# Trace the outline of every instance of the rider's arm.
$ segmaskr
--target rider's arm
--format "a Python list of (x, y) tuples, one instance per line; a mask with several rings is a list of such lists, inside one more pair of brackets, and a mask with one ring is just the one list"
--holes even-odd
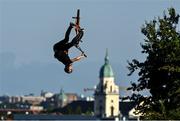
[(85, 56), (83, 55), (85, 54), (81, 54), (81, 55), (75, 58), (71, 59), (72, 62), (78, 61)]

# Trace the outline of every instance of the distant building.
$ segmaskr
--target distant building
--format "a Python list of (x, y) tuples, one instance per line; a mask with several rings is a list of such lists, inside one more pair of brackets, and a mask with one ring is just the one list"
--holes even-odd
[(105, 63), (101, 68), (100, 70), (100, 74), (99, 76), (100, 80), (99, 84), (98, 84), (94, 94), (95, 99), (94, 108), (94, 112), (96, 116), (103, 118), (112, 118), (119, 117), (120, 112), (119, 111), (119, 88), (114, 82), (114, 74), (111, 65), (109, 64), (109, 60), (108, 53), (106, 50)]
[(0, 102), (5, 103), (9, 103), (10, 101), (10, 97), (6, 95), (4, 95), (0, 97)]
[(47, 92), (42, 90), (41, 92), (41, 96), (47, 98), (51, 98), (54, 94), (50, 92)]
[(87, 101), (94, 101), (94, 97), (90, 96), (88, 96), (80, 95), (79, 97), (78, 95), (78, 100)]
[(63, 89), (61, 89), (60, 92), (54, 95), (55, 106), (58, 107), (65, 107), (63, 106), (67, 105), (67, 97)]
[(73, 93), (65, 93), (63, 89), (62, 90), (61, 88), (60, 93), (56, 94), (53, 96), (56, 108), (57, 107), (63, 107), (67, 105), (67, 104), (73, 102), (71, 101), (76, 101), (78, 98), (77, 94)]
[(13, 96), (11, 97), (10, 98), (9, 103), (15, 103), (22, 102), (22, 98), (19, 96)]
[(22, 102), (27, 102), (33, 105), (37, 105), (46, 100), (44, 97), (40, 96), (23, 96), (21, 97), (22, 99), (21, 98)]
[(46, 100), (41, 103), (41, 105), (45, 108), (43, 109), (48, 109), (61, 108), (65, 106), (73, 101), (79, 100), (78, 99), (78, 97), (76, 93), (65, 93), (63, 89), (61, 89), (59, 93), (55, 93), (55, 94), (49, 92), (41, 91), (41, 96), (45, 97)]
[(2, 96), (0, 97), (0, 101), (3, 103), (8, 103), (12, 104), (17, 103), (28, 103), (33, 105), (37, 105), (41, 103), (41, 102), (46, 100), (46, 98), (41, 96), (34, 96), (28, 95), (26, 96)]
[(76, 93), (66, 93), (67, 99), (67, 103), (72, 103), (70, 102), (74, 101), (78, 100), (78, 97)]

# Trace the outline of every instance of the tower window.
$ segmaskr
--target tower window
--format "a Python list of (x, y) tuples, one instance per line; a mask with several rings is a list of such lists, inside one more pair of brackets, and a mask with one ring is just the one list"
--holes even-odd
[(101, 117), (103, 113), (103, 109), (101, 105), (100, 105), (99, 110)]
[(114, 114), (114, 107), (112, 105), (110, 109), (111, 111), (111, 115), (113, 118)]
[(112, 86), (110, 86), (110, 92), (112, 92)]

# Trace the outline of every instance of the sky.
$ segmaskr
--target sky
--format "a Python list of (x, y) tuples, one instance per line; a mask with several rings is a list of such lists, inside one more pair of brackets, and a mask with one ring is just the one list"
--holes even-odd
[[(127, 75), (129, 72), (127, 68), (127, 61), (130, 61), (135, 58), (142, 61), (145, 59), (145, 55), (141, 54), (141, 50), (140, 43), (143, 43), (145, 38), (141, 32), (141, 28), (146, 21), (150, 21), (159, 16), (162, 17), (164, 11), (173, 6), (179, 14), (180, 12), (180, 0), (0, 0), (0, 95), (23, 95), (33, 93), (38, 96), (42, 90), (55, 93), (59, 92), (62, 87), (65, 92), (70, 92), (87, 95), (92, 95), (94, 92), (84, 92), (83, 88), (92, 88), (99, 83), (99, 71), (104, 62), (106, 48), (108, 48), (110, 63), (113, 69), (115, 76), (115, 83), (120, 86), (125, 87), (129, 86), (131, 81), (136, 81), (139, 77), (135, 74), (129, 77)], [(66, 74), (64, 71), (64, 65), (55, 59), (52, 47), (56, 43), (64, 38), (65, 31), (68, 27), (70, 22), (74, 22), (75, 21), (71, 18), (76, 15), (77, 9), (80, 9), (80, 14), (81, 18), (80, 23), (85, 32), (83, 37), (83, 41), (80, 45), (83, 50), (85, 51), (88, 56), (80, 61), (73, 64), (74, 70), (72, 74)], [(70, 56), (75, 57), (81, 53), (75, 48), (70, 49)], [(72, 30), (71, 38), (75, 37), (75, 32)]]

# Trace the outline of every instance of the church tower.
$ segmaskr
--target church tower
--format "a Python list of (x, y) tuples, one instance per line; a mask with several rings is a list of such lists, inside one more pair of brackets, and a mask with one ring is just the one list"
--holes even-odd
[(111, 66), (109, 62), (108, 51), (106, 50), (105, 60), (105, 64), (101, 67), (99, 76), (100, 80), (99, 83), (96, 88), (94, 95), (95, 99), (94, 106), (94, 112), (96, 116), (103, 118), (111, 118), (118, 117), (119, 115), (119, 88), (114, 82), (114, 74)]

